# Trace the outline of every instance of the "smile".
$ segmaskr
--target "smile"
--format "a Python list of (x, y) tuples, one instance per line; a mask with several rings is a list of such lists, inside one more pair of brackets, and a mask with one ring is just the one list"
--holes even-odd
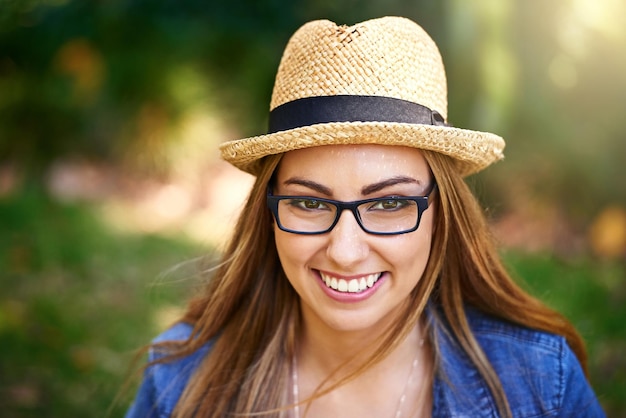
[(339, 278), (332, 276), (320, 271), (320, 275), (327, 287), (342, 293), (358, 293), (374, 286), (377, 281), (381, 277), (382, 273), (376, 273), (350, 279)]

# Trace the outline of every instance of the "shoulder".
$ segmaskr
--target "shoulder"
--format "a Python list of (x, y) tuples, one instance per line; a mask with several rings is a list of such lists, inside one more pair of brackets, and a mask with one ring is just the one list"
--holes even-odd
[(182, 341), (188, 339), (191, 335), (193, 328), (191, 324), (184, 322), (177, 322), (169, 328), (163, 332), (153, 339), (152, 343), (158, 343), (168, 341)]
[(467, 309), (467, 316), (470, 327), (476, 339), (494, 367), (498, 371), (502, 371), (505, 376), (522, 373), (527, 376), (538, 375), (542, 377), (558, 375), (563, 372), (564, 361), (569, 361), (573, 354), (562, 336), (524, 327), (493, 317), (472, 309)]
[(524, 327), (489, 315), (470, 307), (466, 311), (467, 318), (474, 335), (482, 345), (492, 345), (496, 348), (501, 348), (505, 347), (513, 349), (517, 348), (524, 349), (531, 349), (532, 352), (536, 351), (553, 353), (561, 351), (565, 340), (562, 336)]
[(127, 413), (126, 418), (143, 417), (169, 417), (177, 403), (189, 380), (209, 350), (210, 343), (190, 355), (173, 361), (163, 362), (157, 362), (167, 354), (154, 345), (169, 341), (184, 341), (191, 337), (193, 329), (192, 325), (185, 323), (178, 323), (156, 337), (152, 342), (153, 346), (149, 351), (148, 360), (149, 364), (144, 373), (142, 382), (133, 404)]
[[(587, 417), (604, 416), (592, 390), (577, 359), (562, 336), (523, 327), (488, 315), (473, 309), (467, 309), (467, 318), (474, 335), (498, 377), (506, 394), (514, 417), (574, 416)], [(441, 363), (446, 375), (454, 378), (458, 401), (469, 392), (483, 400), (482, 410), (495, 410), (495, 405), (483, 380), (462, 350), (448, 338), (443, 338), (442, 357)]]
[(150, 348), (148, 361), (152, 363), (147, 369), (152, 375), (158, 386), (163, 389), (180, 387), (181, 391), (195, 369), (203, 359), (211, 345), (206, 345), (188, 356), (176, 360), (160, 363), (154, 363), (165, 356), (167, 352), (159, 349), (157, 344), (172, 341), (184, 341), (191, 337), (193, 329), (192, 325), (181, 322), (176, 324), (159, 335), (152, 342), (153, 346)]

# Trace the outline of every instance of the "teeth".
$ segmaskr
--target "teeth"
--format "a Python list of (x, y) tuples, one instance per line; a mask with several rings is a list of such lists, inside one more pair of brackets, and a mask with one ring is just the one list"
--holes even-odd
[(340, 292), (349, 293), (358, 293), (372, 287), (380, 277), (382, 273), (371, 274), (357, 279), (348, 280), (340, 278), (333, 277), (321, 272), (320, 273), (322, 278), (327, 287), (329, 287)]

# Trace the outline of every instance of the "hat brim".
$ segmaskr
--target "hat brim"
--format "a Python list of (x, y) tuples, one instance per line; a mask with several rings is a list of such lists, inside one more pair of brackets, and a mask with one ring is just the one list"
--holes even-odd
[(490, 133), (443, 126), (387, 122), (331, 122), (301, 127), (273, 133), (225, 142), (220, 147), (222, 158), (240, 169), (253, 175), (257, 175), (260, 169), (259, 160), (266, 156), (316, 146), (330, 145), (373, 144), (410, 147), (438, 152), (453, 157), (457, 162), (457, 168), (462, 176), (467, 176), (475, 173), (503, 158), (504, 141), (500, 136)]

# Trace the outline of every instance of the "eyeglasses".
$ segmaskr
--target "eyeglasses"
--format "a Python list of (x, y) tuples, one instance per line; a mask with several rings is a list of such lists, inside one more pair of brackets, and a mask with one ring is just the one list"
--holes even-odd
[(376, 235), (392, 235), (408, 233), (417, 230), (423, 213), (430, 205), (429, 198), (437, 187), (435, 182), (426, 196), (395, 196), (376, 198), (347, 202), (308, 196), (274, 196), (268, 187), (267, 204), (273, 214), (279, 228), (287, 232), (306, 235), (324, 234), (332, 230), (335, 226), (344, 210), (351, 211), (359, 225), (365, 232)]

